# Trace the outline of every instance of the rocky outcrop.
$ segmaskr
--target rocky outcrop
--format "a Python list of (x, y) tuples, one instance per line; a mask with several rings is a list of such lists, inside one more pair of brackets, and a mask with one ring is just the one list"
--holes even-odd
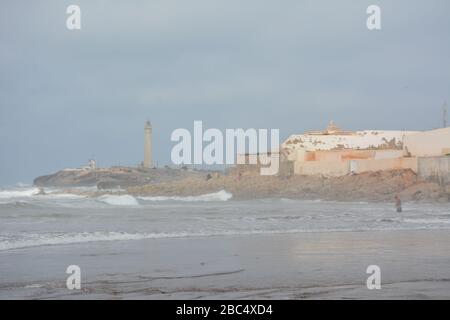
[(397, 193), (404, 201), (431, 201), (448, 202), (450, 198), (450, 188), (442, 188), (435, 183), (418, 180), (414, 171), (408, 170), (381, 171), (336, 177), (308, 176), (262, 176), (257, 173), (245, 172), (241, 176), (227, 175), (216, 175), (208, 181), (202, 178), (192, 177), (176, 181), (169, 181), (157, 184), (129, 188), (126, 192), (137, 195), (168, 196), (193, 196), (225, 190), (233, 194), (233, 199), (281, 198), (300, 199), (315, 199), (345, 201), (392, 201)]
[(141, 168), (117, 167), (112, 168), (89, 170), (62, 170), (50, 175), (40, 176), (34, 180), (34, 185), (42, 187), (85, 187), (96, 186), (100, 189), (125, 188), (135, 186), (139, 186), (182, 179), (189, 177), (204, 176), (205, 172), (182, 170), (184, 169), (160, 168), (151, 169)]
[[(450, 202), (450, 185), (442, 186), (434, 182), (421, 180), (412, 170), (400, 170), (369, 172), (338, 177), (325, 177), (318, 175), (295, 175), (261, 176), (258, 170), (231, 170), (226, 174), (216, 172), (194, 171), (167, 168), (161, 169), (127, 168), (121, 167), (88, 171), (61, 171), (52, 175), (44, 176), (35, 179), (35, 185), (46, 187), (60, 187), (97, 186), (99, 190), (93, 192), (96, 196), (109, 192), (108, 189), (122, 188), (122, 192), (134, 195), (157, 196), (195, 196), (225, 190), (233, 194), (233, 199), (283, 198), (298, 199), (315, 199), (345, 201), (393, 201), (393, 197), (397, 194), (405, 201)], [(92, 195), (90, 191), (74, 191), (70, 193), (85, 192), (87, 196)]]

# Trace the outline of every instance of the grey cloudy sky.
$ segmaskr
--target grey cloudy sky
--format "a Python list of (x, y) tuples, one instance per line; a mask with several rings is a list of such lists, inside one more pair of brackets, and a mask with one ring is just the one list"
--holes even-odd
[[(143, 158), (143, 126), (146, 118), (153, 122), (155, 160), (160, 165), (170, 163), (170, 133), (177, 128), (192, 128), (194, 120), (203, 120), (206, 127), (227, 128), (280, 128), (281, 137), (324, 127), (331, 118), (346, 129), (398, 129), (423, 130), (441, 126), (441, 104), (450, 98), (450, 1), (429, 1), (271, 0), (229, 0), (39, 1), (10, 0), (0, 2), (0, 186), (32, 181), (35, 176), (86, 163), (89, 158), (95, 157), (101, 166), (118, 164), (135, 165)], [(82, 31), (66, 30), (66, 7), (77, 3), (82, 9)], [(371, 4), (378, 4), (382, 10), (382, 31), (369, 31), (366, 27), (366, 9)]]

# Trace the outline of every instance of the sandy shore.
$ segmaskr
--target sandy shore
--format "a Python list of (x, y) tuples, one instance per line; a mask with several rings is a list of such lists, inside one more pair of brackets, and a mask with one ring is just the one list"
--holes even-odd
[[(22, 249), (0, 252), (0, 298), (5, 299), (171, 299), (392, 299), (450, 299), (450, 235), (448, 231), (424, 230), (417, 231), (350, 232), (241, 236), (102, 242)], [(70, 263), (80, 265), (82, 272), (82, 290), (72, 291), (65, 288), (66, 275), (65, 270)], [(382, 290), (367, 290), (366, 285), (366, 267), (373, 264), (380, 265), (382, 281)]]

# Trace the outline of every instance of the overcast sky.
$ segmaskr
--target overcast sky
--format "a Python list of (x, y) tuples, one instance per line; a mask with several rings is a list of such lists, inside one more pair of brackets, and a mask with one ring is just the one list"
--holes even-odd
[[(34, 177), (68, 167), (78, 167), (94, 156), (100, 166), (139, 164), (143, 157), (143, 127), (146, 119), (152, 120), (154, 136), (154, 159), (160, 165), (170, 163), (171, 133), (176, 128), (192, 128), (194, 120), (203, 120), (206, 127), (224, 128), (279, 128), (281, 137), (325, 127), (330, 119), (345, 129), (395, 129), (424, 130), (442, 126), (441, 108), (444, 101), (450, 98), (450, 1), (412, 1), (296, 0), (286, 1), (240, 0), (44, 1), (4, 0), (0, 5), (0, 186), (32, 181)], [(78, 3), (82, 12), (82, 30), (70, 32), (66, 27), (66, 7)], [(378, 4), (382, 11), (382, 31), (369, 31), (366, 27), (366, 9), (371, 4)]]

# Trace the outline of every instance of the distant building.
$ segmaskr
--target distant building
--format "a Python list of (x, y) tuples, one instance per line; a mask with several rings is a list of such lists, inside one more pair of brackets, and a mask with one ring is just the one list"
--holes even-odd
[(95, 159), (90, 159), (88, 162), (88, 164), (80, 166), (79, 168), (66, 168), (62, 170), (64, 171), (93, 171), (97, 170), (96, 163)]
[(332, 121), (330, 124), (324, 131), (310, 131), (303, 134), (296, 134), (292, 135), (282, 144), (282, 148), (287, 150), (291, 154), (296, 150), (312, 151), (337, 150), (351, 149), (356, 150), (381, 149), (402, 149), (404, 138), (409, 135), (419, 132), (415, 131), (375, 130), (354, 131), (356, 132), (340, 130)]
[(95, 159), (91, 159), (90, 158), (89, 163), (90, 170), (96, 170), (96, 161)]
[(347, 131), (342, 130), (331, 121), (329, 125), (324, 131), (313, 131), (291, 136), (280, 146), (288, 155), (286, 160), (294, 162), (294, 174), (313, 175), (337, 176), (368, 171), (399, 169), (409, 168), (417, 172), (417, 160), (405, 157), (404, 142), (406, 137), (419, 132), (413, 131), (387, 131), (383, 130)]
[(344, 131), (336, 125), (335, 125), (334, 121), (330, 121), (328, 127), (323, 131), (310, 131), (305, 134), (310, 135), (351, 135), (355, 133), (351, 131)]
[[(341, 176), (373, 171), (405, 169), (411, 169), (422, 179), (435, 181), (441, 184), (450, 184), (450, 128), (446, 128), (427, 131), (364, 130), (355, 132), (342, 130), (331, 121), (329, 125), (325, 130), (311, 131), (301, 134), (292, 135), (282, 143), (279, 150), (268, 154), (274, 154), (278, 156), (280, 163), (279, 175), (288, 175), (292, 174), (303, 175)], [(256, 162), (258, 154), (238, 154), (236, 171), (257, 172), (260, 163)]]
[(412, 156), (423, 157), (431, 156), (435, 156), (450, 155), (450, 127), (427, 131), (419, 132), (415, 134), (405, 137), (404, 146), (405, 150)]
[(144, 156), (143, 167), (148, 168), (153, 168), (152, 153), (152, 127), (150, 121), (147, 121), (144, 128)]
[(450, 128), (445, 128), (421, 132), (406, 137), (404, 144), (405, 150), (409, 156), (417, 160), (417, 170), (416, 172), (419, 178), (426, 180), (430, 180), (438, 183), (442, 186), (450, 185)]

